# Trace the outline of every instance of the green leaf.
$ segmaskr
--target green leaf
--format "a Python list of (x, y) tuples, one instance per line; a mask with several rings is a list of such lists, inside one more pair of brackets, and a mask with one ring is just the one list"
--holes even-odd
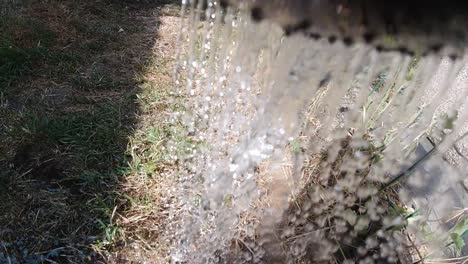
[(457, 250), (460, 251), (464, 248), (465, 244), (464, 240), (463, 239), (459, 234), (455, 233), (451, 233), (450, 236)]
[(416, 217), (422, 215), (419, 209), (415, 210), (414, 212), (410, 213), (405, 216), (405, 219), (409, 219), (413, 217)]
[(453, 245), (458, 254), (462, 251), (465, 246), (465, 242), (463, 237), (468, 234), (468, 217), (466, 217), (466, 218), (457, 223), (450, 231), (450, 240), (452, 241), (448, 242)]
[(290, 142), (290, 145), (293, 153), (296, 154), (300, 153), (301, 151), (301, 145), (299, 141), (295, 140), (294, 140)]
[(456, 225), (452, 228), (451, 233), (454, 233), (461, 237), (466, 233), (468, 232), (468, 217), (467, 217), (461, 221)]

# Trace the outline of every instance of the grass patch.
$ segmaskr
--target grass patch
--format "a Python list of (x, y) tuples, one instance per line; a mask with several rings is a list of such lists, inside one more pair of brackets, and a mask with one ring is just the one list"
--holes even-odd
[[(136, 229), (127, 212), (140, 212), (140, 207), (145, 208), (143, 217), (150, 214), (155, 221), (159, 202), (157, 184), (163, 171), (171, 164), (158, 142), (167, 140), (171, 133), (162, 117), (169, 106), (167, 89), (170, 85), (170, 77), (165, 76), (171, 63), (153, 59), (152, 49), (156, 35), (156, 15), (164, 7), (161, 2), (103, 1), (53, 1), (31, 1), (17, 17), (0, 17), (0, 201), (0, 262), (23, 263), (95, 263), (99, 261), (111, 261), (109, 255), (126, 250), (127, 238), (149, 237), (144, 228)], [(141, 83), (149, 83), (148, 79), (138, 79), (136, 75), (144, 75), (148, 65), (162, 78), (152, 79), (147, 88)], [(147, 186), (140, 185), (138, 178), (144, 172), (153, 182)], [(154, 193), (146, 192), (148, 186), (154, 186)], [(147, 225), (155, 225), (151, 218)], [(143, 123), (135, 128), (137, 122)]]
[(9, 46), (4, 47), (0, 46), (0, 87), (3, 87), (1, 92), (5, 92), (4, 88), (10, 86), (11, 82), (19, 79), (25, 74), (31, 71), (35, 61), (39, 61), (40, 59), (44, 58), (45, 54), (45, 50), (41, 48), (22, 49), (17, 47)]
[[(41, 139), (41, 144), (60, 147), (66, 147), (66, 151), (73, 153), (71, 157), (91, 168), (108, 167), (109, 163), (114, 164), (114, 156), (120, 153), (124, 150), (121, 142), (125, 140), (126, 132), (121, 120), (123, 120), (120, 106), (108, 103), (91, 110), (78, 113), (68, 113), (58, 116), (43, 116), (39, 113), (28, 113), (21, 123), (23, 124), (19, 129), (31, 136)], [(18, 140), (22, 140), (25, 134), (20, 131), (14, 131), (12, 136), (19, 136)]]
[[(16, 87), (15, 83), (23, 79), (29, 79), (31, 75), (38, 74), (49, 66), (57, 74), (66, 74), (72, 72), (74, 68), (80, 60), (76, 53), (68, 52), (64, 52), (57, 48), (57, 32), (52, 31), (45, 22), (40, 20), (20, 16), (16, 17), (2, 17), (0, 20), (0, 92), (15, 92), (9, 89)], [(42, 74), (51, 75), (50, 71)]]
[(43, 47), (47, 48), (53, 46), (56, 40), (56, 33), (49, 28), (45, 22), (37, 19), (18, 16), (5, 16), (0, 19), (0, 39), (2, 46), (16, 46), (20, 48), (26, 48)]
[(40, 61), (47, 55), (47, 48), (51, 46), (55, 39), (55, 34), (46, 27), (42, 22), (20, 17), (2, 17), (0, 20), (0, 86), (4, 86), (10, 82), (19, 78), (24, 74), (32, 69), (34, 62)]

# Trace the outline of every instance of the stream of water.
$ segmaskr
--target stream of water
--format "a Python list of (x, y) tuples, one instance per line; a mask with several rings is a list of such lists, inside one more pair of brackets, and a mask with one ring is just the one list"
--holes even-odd
[[(427, 254), (435, 258), (460, 256), (467, 249), (457, 249), (448, 234), (455, 224), (450, 217), (457, 210), (467, 206), (466, 179), (468, 146), (464, 137), (468, 129), (468, 61), (466, 57), (455, 60), (434, 56), (420, 57), (391, 52), (378, 52), (374, 48), (358, 43), (350, 46), (338, 41), (331, 43), (326, 39), (315, 40), (301, 34), (294, 34), (286, 37), (281, 29), (267, 22), (253, 23), (246, 14), (220, 8), (216, 1), (210, 1), (204, 10), (200, 0), (197, 5), (184, 2), (178, 62), (175, 72), (176, 93), (181, 95), (184, 108), (173, 115), (173, 122), (182, 123), (185, 129), (184, 135), (191, 139), (186, 152), (177, 156), (185, 168), (179, 176), (180, 184), (177, 190), (179, 201), (173, 209), (175, 235), (171, 254), (175, 263), (354, 263), (405, 263), (417, 260), (419, 254)], [(409, 249), (412, 243), (422, 246), (417, 251)]]

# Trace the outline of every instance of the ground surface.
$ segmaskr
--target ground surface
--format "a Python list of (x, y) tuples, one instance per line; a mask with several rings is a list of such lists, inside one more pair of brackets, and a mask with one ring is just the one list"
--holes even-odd
[(187, 138), (178, 133), (181, 128), (166, 121), (169, 114), (179, 107), (170, 93), (172, 85), (171, 74), (179, 25), (177, 0), (100, 0), (96, 1), (48, 0), (29, 0), (15, 16), (0, 16), (0, 263), (167, 263), (169, 243), (167, 239), (168, 208), (171, 203), (169, 190), (175, 179), (166, 175), (177, 175), (177, 166), (163, 147), (168, 140), (176, 152), (183, 151)]
[(0, 17), (0, 263), (97, 263), (102, 262), (139, 263), (150, 258), (154, 263), (163, 262), (162, 254), (168, 249), (160, 239), (163, 228), (162, 174), (171, 164), (160, 148), (173, 129), (164, 120), (172, 105), (168, 102), (171, 79), (170, 67), (178, 28), (178, 1), (146, 1), (88, 0), (82, 1), (34, 0), (24, 4), (17, 15)]

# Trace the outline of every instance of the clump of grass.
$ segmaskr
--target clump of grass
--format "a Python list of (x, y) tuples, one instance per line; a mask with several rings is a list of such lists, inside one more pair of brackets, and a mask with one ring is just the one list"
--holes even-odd
[[(320, 153), (309, 157), (304, 165), (301, 191), (292, 197), (282, 219), (271, 228), (275, 230), (262, 230), (262, 225), (259, 226), (255, 237), (248, 236), (243, 238), (245, 242), (235, 249), (238, 259), (255, 259), (257, 254), (264, 254), (261, 258), (266, 261), (302, 263), (320, 263), (321, 261), (339, 263), (369, 261), (398, 263), (404, 263), (410, 257), (404, 245), (406, 241), (405, 233), (406, 219), (412, 217), (399, 200), (397, 193), (391, 188), (379, 192), (384, 180), (377, 175), (372, 175), (372, 166), (378, 166), (380, 160), (375, 158), (381, 154), (382, 148), (375, 148), (366, 136), (362, 137), (350, 133), (347, 137), (336, 141)], [(352, 162), (359, 162), (359, 168), (349, 169)], [(263, 238), (263, 232), (274, 235)], [(269, 240), (265, 245), (257, 244)], [(266, 245), (263, 251), (256, 252)]]

